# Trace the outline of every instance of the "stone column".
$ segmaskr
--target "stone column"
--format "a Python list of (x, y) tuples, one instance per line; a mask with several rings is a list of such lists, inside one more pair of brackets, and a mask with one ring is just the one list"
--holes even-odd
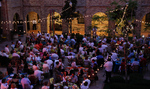
[(86, 7), (85, 16), (87, 17), (84, 18), (85, 24), (85, 34), (91, 34), (91, 32), (92, 28), (91, 30), (89, 29), (88, 28), (89, 25), (90, 27), (92, 19), (91, 18), (89, 15), (91, 14), (90, 10), (88, 10), (90, 7), (90, 1), (92, 0), (86, 0)]
[(108, 36), (112, 36), (116, 34), (112, 31), (115, 29), (115, 22), (110, 20), (108, 20), (109, 24), (108, 22), (108, 30), (110, 30), (110, 33), (108, 33)]
[(41, 25), (41, 33), (47, 33), (47, 18), (44, 17), (48, 17), (46, 16), (44, 10), (45, 12), (44, 7), (44, 0), (43, 0), (40, 2), (41, 4), (40, 16), (40, 20), (41, 18), (46, 18), (44, 19), (42, 20)]
[[(91, 30), (93, 29), (88, 29), (88, 28), (91, 24), (92, 19), (90, 18), (92, 17), (85, 17), (84, 22), (85, 20), (85, 34), (91, 34)], [(87, 15), (88, 15), (88, 14), (87, 13)]]
[(69, 24), (68, 23), (64, 18), (62, 21), (62, 33), (69, 33), (68, 28)]
[[(4, 22), (2, 25), (3, 32), (3, 36), (6, 37), (7, 40), (10, 40), (10, 33), (8, 21), (9, 21), (8, 16), (8, 8), (7, 1), (3, 0), (2, 3), (1, 12), (3, 13), (1, 17), (3, 22)], [(7, 22), (6, 23), (6, 21), (7, 21)]]

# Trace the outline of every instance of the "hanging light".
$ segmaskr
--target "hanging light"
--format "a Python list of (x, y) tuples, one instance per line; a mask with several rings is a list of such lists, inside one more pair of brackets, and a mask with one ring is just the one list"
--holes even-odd
[(72, 7), (72, 3), (71, 0), (69, 4), (70, 6), (71, 7)]
[(2, 5), (0, 0), (0, 2), (0, 8)]

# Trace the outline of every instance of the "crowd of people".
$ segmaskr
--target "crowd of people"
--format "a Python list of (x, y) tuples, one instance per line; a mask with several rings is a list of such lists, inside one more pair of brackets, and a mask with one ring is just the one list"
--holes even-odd
[[(59, 86), (59, 84), (63, 87), (68, 87), (68, 85), (72, 85), (72, 88), (75, 89), (81, 88), (82, 89), (88, 89), (92, 83), (98, 79), (97, 72), (105, 67), (106, 75), (106, 79), (104, 83), (111, 82), (111, 72), (118, 72), (123, 73), (125, 70), (125, 65), (127, 62), (129, 71), (127, 72), (142, 71), (147, 65), (148, 61), (150, 57), (150, 36), (146, 38), (137, 38), (134, 36), (131, 41), (121, 36), (117, 37), (110, 38), (97, 36), (96, 37), (86, 36), (79, 38), (75, 35), (67, 34), (63, 34), (59, 36), (56, 33), (54, 36), (50, 36), (50, 34), (41, 34), (39, 31), (37, 34), (31, 33), (26, 36), (26, 41), (22, 42), (20, 38), (15, 44), (13, 41), (11, 45), (6, 45), (4, 49), (0, 53), (0, 57), (4, 60), (1, 60), (1, 65), (8, 65), (7, 70), (7, 78), (6, 76), (1, 79), (1, 89), (7, 89), (9, 88), (14, 89), (18, 88), (23, 89), (30, 89), (38, 84), (42, 85), (42, 89), (52, 89)], [(15, 75), (13, 67), (14, 65), (17, 69), (17, 73)], [(49, 79), (49, 82), (43, 82), (44, 79)], [(138, 70), (134, 68), (137, 66)]]

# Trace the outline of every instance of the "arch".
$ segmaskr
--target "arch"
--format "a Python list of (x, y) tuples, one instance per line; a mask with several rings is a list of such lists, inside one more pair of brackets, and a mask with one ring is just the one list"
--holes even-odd
[(143, 16), (141, 24), (141, 35), (145, 35), (147, 37), (150, 32), (150, 12), (148, 13), (147, 14)]
[(83, 35), (85, 34), (85, 27), (84, 16), (80, 13), (79, 12), (79, 17), (73, 19), (72, 22), (72, 33), (76, 33), (74, 34), (79, 33)]
[(108, 27), (108, 18), (106, 14), (102, 12), (99, 12), (95, 13), (92, 17), (91, 28), (93, 29), (92, 32), (93, 35), (98, 35), (102, 36), (103, 35), (107, 36), (109, 34), (107, 33)]
[(15, 13), (13, 17), (13, 21), (15, 22), (13, 25), (13, 29), (16, 30), (18, 30), (18, 26), (17, 28), (18, 24), (17, 21), (21, 20), (20, 19), (20, 17), (18, 13)]
[[(48, 14), (48, 16), (47, 16), (47, 33), (53, 33), (53, 29), (54, 29), (54, 33), (59, 34), (59, 35), (62, 34), (62, 20), (61, 20), (61, 17), (60, 14), (58, 12), (54, 12), (54, 14), (52, 12), (50, 17), (50, 14)], [(53, 16), (53, 22), (52, 22), (52, 17), (51, 16)], [(53, 24), (54, 21), (54, 24)], [(53, 14), (53, 15), (52, 14)]]
[[(39, 30), (41, 33), (41, 26), (39, 14), (38, 14), (35, 12), (29, 12), (26, 16), (26, 22), (27, 20), (26, 25), (26, 32), (28, 33), (33, 32), (37, 33)], [(33, 20), (37, 21), (36, 22), (36, 26), (35, 24), (36, 30), (33, 30)]]

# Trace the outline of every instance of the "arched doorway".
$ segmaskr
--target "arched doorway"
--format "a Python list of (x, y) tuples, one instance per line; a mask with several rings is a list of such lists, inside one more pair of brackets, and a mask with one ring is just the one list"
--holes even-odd
[[(39, 15), (35, 12), (29, 12), (26, 17), (26, 22), (27, 20), (26, 27), (26, 32), (28, 33), (33, 32), (37, 33), (39, 30), (41, 33), (41, 27), (40, 20), (38, 19), (40, 19)], [(34, 22), (36, 24), (35, 29), (33, 26)], [(33, 29), (34, 29), (34, 30), (33, 31)]]
[(79, 13), (79, 17), (73, 19), (72, 22), (72, 33), (76, 33), (74, 34), (78, 33), (84, 35), (85, 33), (85, 28), (84, 19), (83, 15)]
[(18, 30), (18, 26), (16, 25), (19, 23), (17, 23), (20, 19), (18, 12), (17, 14), (16, 12), (13, 18), (13, 23), (14, 21), (13, 28), (14, 30)]
[(142, 19), (141, 26), (141, 35), (143, 35), (147, 37), (150, 32), (150, 13), (146, 14)]
[(103, 36), (103, 35), (107, 36), (109, 34), (107, 33), (108, 27), (108, 18), (106, 14), (102, 12), (97, 12), (99, 13), (95, 13), (92, 17), (92, 25), (91, 23), (92, 32), (93, 36), (95, 34), (96, 35)]
[[(62, 22), (61, 17), (59, 13), (55, 12), (54, 13), (52, 12), (53, 13), (48, 14), (47, 19), (47, 33), (51, 33), (52, 34), (54, 30), (54, 33), (59, 35), (62, 34)], [(51, 16), (49, 15), (51, 14)]]

